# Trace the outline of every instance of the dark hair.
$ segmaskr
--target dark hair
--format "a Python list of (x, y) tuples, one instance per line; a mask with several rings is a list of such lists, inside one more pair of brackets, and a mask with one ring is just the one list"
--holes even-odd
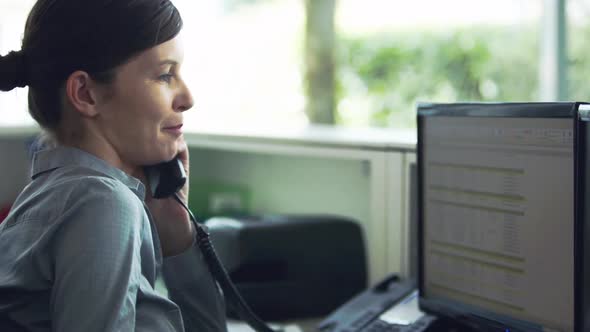
[(114, 78), (114, 69), (123, 64), (142, 51), (174, 38), (182, 29), (182, 20), (175, 6), (168, 0), (38, 0), (33, 7), (27, 19), (21, 51), (11, 52), (6, 57), (0, 57), (0, 90), (9, 91), (17, 87), (29, 86), (29, 111), (33, 118), (44, 128), (54, 131), (60, 122), (62, 106), (60, 92), (63, 85), (70, 74), (77, 70), (85, 71), (94, 79), (102, 83), (110, 83)]

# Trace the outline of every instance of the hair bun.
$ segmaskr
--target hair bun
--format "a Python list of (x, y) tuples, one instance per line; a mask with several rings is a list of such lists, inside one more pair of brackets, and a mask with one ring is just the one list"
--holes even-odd
[(13, 51), (3, 57), (0, 56), (0, 90), (5, 91), (9, 91), (17, 87), (25, 87), (28, 83), (25, 56), (22, 51)]

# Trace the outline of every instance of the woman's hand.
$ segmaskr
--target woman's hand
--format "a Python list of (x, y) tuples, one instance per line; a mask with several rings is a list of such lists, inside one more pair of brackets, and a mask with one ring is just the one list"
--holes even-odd
[[(156, 199), (152, 197), (149, 185), (144, 181), (146, 185), (146, 203), (155, 221), (164, 257), (176, 255), (181, 253), (188, 249), (193, 243), (195, 235), (195, 231), (191, 221), (187, 212), (173, 197), (162, 199)], [(188, 148), (184, 140), (179, 145), (179, 151), (178, 158), (181, 160), (187, 176), (187, 181), (183, 188), (178, 192), (179, 197), (188, 205), (188, 201), (189, 183), (188, 179), (189, 173), (189, 157)]]

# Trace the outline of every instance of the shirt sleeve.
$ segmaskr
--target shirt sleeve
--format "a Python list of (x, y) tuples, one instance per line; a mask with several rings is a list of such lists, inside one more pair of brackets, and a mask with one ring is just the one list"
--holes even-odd
[(59, 229), (56, 233), (53, 247), (55, 278), (51, 296), (52, 327), (54, 331), (72, 332), (76, 331), (135, 331), (135, 306), (141, 274), (141, 213), (143, 213), (139, 199), (128, 190), (111, 183), (97, 180), (93, 183), (87, 183), (68, 195)]
[(186, 331), (217, 332), (227, 330), (224, 300), (217, 284), (213, 278), (198, 246), (194, 242), (191, 247), (181, 254), (163, 259), (163, 276), (171, 300), (178, 304), (181, 310)]

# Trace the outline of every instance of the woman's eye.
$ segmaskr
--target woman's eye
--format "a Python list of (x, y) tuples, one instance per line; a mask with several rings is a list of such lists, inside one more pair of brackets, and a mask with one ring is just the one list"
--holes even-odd
[(159, 75), (159, 80), (168, 83), (170, 83), (174, 75), (170, 73), (166, 73), (168, 74), (164, 74), (160, 76)]

